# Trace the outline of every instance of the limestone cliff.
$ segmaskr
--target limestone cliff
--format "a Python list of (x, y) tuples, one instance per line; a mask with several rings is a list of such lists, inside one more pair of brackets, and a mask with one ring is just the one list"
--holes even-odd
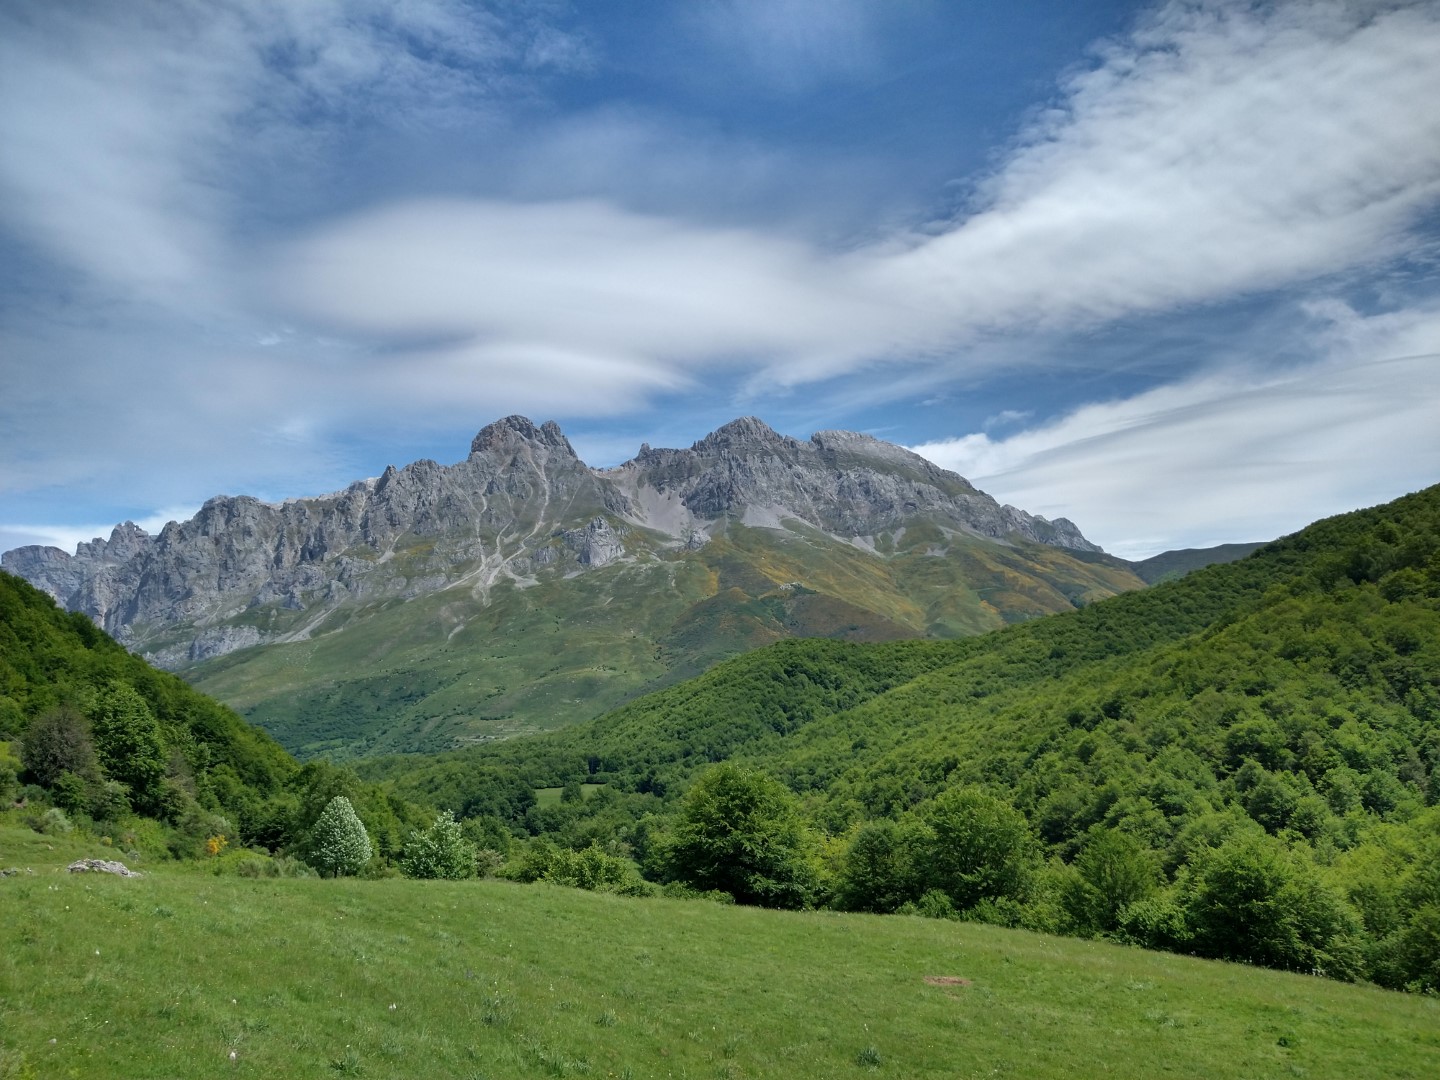
[[(685, 449), (642, 449), (634, 460), (602, 471), (584, 465), (554, 421), (538, 426), (512, 415), (478, 432), (465, 459), (450, 466), (424, 459), (329, 495), (270, 504), (245, 496), (213, 497), (191, 521), (170, 523), (153, 538), (130, 522), (68, 554), (55, 548), (27, 547), (4, 553), (2, 566), (48, 592), (69, 609), (84, 612), (116, 637), (162, 665), (177, 667), (264, 642), (304, 639), (345, 604), (417, 596), (463, 586), (482, 599), (496, 583), (534, 584), (540, 576), (565, 576), (667, 551), (696, 550), (732, 523), (779, 530), (806, 527), (872, 551), (879, 536), (894, 537), (916, 523), (1002, 543), (1031, 542), (1079, 552), (1098, 552), (1067, 519), (1048, 521), (995, 501), (963, 479), (898, 446), (853, 432), (825, 431), (803, 441), (780, 435), (755, 418), (737, 419)], [(286, 621), (251, 617), (260, 611), (302, 613)]]

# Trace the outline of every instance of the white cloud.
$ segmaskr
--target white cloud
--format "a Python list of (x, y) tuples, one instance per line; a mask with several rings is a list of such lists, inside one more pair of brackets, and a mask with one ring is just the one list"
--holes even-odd
[(305, 313), (353, 333), (446, 333), (533, 350), (672, 367), (677, 379), (714, 364), (751, 366), (755, 391), (820, 381), (880, 360), (951, 356), (986, 335), (1067, 330), (1310, 282), (1404, 253), (1419, 242), (1406, 231), (1440, 198), (1440, 111), (1425, 104), (1440, 99), (1440, 6), (1363, 11), (1352, 4), (1167, 4), (1128, 39), (1105, 46), (1095, 66), (1068, 79), (1056, 107), (1038, 119), (982, 186), (971, 214), (929, 237), (898, 237), (850, 254), (829, 253), (769, 234), (617, 209), (601, 202), (430, 201), (381, 208), (332, 225), (280, 257), (279, 289)]
[(1317, 329), (1317, 343), (1329, 341), (1328, 359), (1280, 374), (1233, 370), (1200, 376), (1124, 399), (1085, 405), (1052, 422), (998, 440), (981, 433), (912, 447), (916, 452), (963, 475), (998, 498), (1041, 514), (1072, 517), (1092, 540), (1122, 557), (1139, 558), (1170, 548), (1273, 539), (1321, 517), (1381, 502), (1440, 481), (1440, 307), (1394, 316), (1363, 317), (1334, 302), (1316, 313), (1329, 321)]
[[(440, 130), (483, 162), (488, 131), (516, 132), (537, 115), (535, 68), (583, 70), (596, 62), (584, 42), (508, 5), (261, 0), (91, 2), (0, 7), (0, 228), (92, 288), (81, 305), (12, 306), (0, 345), (0, 490), (11, 496), (72, 484), (131, 484), (141, 506), (188, 500), (221, 485), (274, 490), (302, 473), (345, 481), (336, 430), (415, 430), (522, 409), (539, 415), (606, 416), (735, 375), (754, 397), (863, 371), (879, 361), (923, 361), (838, 385), (856, 403), (941, 387), (940, 369), (977, 373), (1014, 363), (1038, 329), (1052, 342), (1094, 325), (1287, 288), (1334, 292), (1334, 279), (1369, 271), (1421, 244), (1419, 220), (1440, 198), (1440, 4), (1169, 2), (1061, 84), (1052, 105), (1002, 154), (961, 219), (843, 253), (713, 212), (722, 183), (693, 181), (718, 159), (713, 144), (683, 139), (682, 119), (648, 126), (621, 112), (548, 122), (508, 161), (510, 187), (539, 193), (529, 200), (408, 197), (298, 230), (290, 192), (313, 188), (322, 203), (355, 130), (423, 145)], [(1372, 431), (1393, 404), (1392, 458), (1428, 461), (1434, 438), (1415, 418), (1435, 399), (1432, 363), (1372, 360), (1433, 352), (1429, 308), (1355, 319), (1318, 301), (1327, 360), (1308, 376), (1214, 376), (1073, 415), (1054, 446), (1128, 448), (1141, 471), (1159, 448), (1121, 436), (1132, 430), (1215, 437), (1223, 416), (1280, 419), (1226, 435), (1252, 444), (1250, 474), (1296, 490), (1327, 479), (1294, 479), (1325, 457), (1287, 399), (1331, 416), (1337, 431)], [(726, 4), (710, 29), (764, 69), (816, 83), (874, 62), (876, 4)], [(1032, 478), (1042, 475), (1045, 440), (1033, 432), (968, 447)], [(397, 151), (386, 189), (475, 191), (431, 166), (455, 160), (439, 150), (407, 174)], [(730, 176), (778, 185), (788, 166), (785, 148), (750, 147)], [(1057, 500), (1032, 483), (1014, 501), (1046, 513)], [(546, 187), (532, 177), (585, 166), (594, 174)], [(617, 195), (631, 161), (657, 178)], [(1340, 473), (1381, 464), (1360, 444)], [(1108, 542), (1142, 545), (1147, 533), (1134, 521)], [(1345, 387), (1359, 379), (1349, 404), (1317, 389)], [(1085, 525), (1094, 517), (1079, 501), (1064, 508)], [(589, 184), (610, 201), (569, 197)]]
[(278, 158), (310, 166), (346, 126), (379, 115), (414, 129), (463, 122), (474, 130), (492, 96), (524, 94), (524, 81), (507, 71), (524, 60), (543, 33), (545, 64), (576, 64), (578, 48), (565, 51), (555, 30), (517, 20), (505, 23), (457, 0), (395, 5), (377, 0), (132, 0), (124, 4), (96, 3), (30, 5), (0, 9), (0, 144), (0, 220), (52, 256), (126, 299), (157, 303), (193, 314), (196, 305), (235, 305), (229, 276), (237, 261), (227, 233), (245, 210), (244, 178)]
[(1352, 3), (1174, 3), (1164, 6), (1129, 39), (1102, 48), (1097, 66), (1070, 77), (1056, 106), (1041, 116), (978, 192), (976, 211), (952, 228), (879, 266), (882, 277), (902, 282), (923, 306), (951, 312), (955, 332), (1011, 327), (1020, 322), (1075, 326), (1269, 289), (1333, 273), (1409, 247), (1404, 231), (1440, 196), (1440, 111), (1428, 104), (1440, 99), (1440, 9), (1434, 3), (1390, 10)]
[(492, 357), (516, 353), (540, 358), (540, 375), (550, 369), (546, 356), (564, 356), (569, 369), (591, 357), (598, 370), (622, 363), (630, 370), (651, 369), (656, 385), (673, 384), (701, 366), (751, 364), (778, 353), (791, 362), (851, 363), (866, 350), (890, 346), (899, 334), (892, 311), (854, 287), (846, 260), (825, 261), (798, 243), (746, 230), (709, 228), (627, 212), (598, 202), (573, 202), (526, 205), (470, 200), (434, 200), (395, 206), (339, 223), (284, 251), (274, 261), (277, 292), (311, 319), (324, 319), (347, 331), (393, 336), (459, 337), (477, 343)]

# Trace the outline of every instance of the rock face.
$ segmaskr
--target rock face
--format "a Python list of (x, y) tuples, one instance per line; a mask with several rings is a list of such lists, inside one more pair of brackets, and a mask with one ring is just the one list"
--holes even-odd
[(1099, 551), (1065, 518), (1051, 522), (997, 502), (960, 477), (903, 448), (860, 433), (841, 431), (816, 432), (806, 443), (779, 434), (754, 417), (733, 421), (685, 450), (644, 450), (635, 458), (607, 474), (624, 491), (647, 525), (646, 507), (655, 507), (654, 526), (673, 531), (677, 517), (692, 529), (703, 529), (730, 516), (747, 524), (780, 527), (785, 519), (797, 520), (843, 538), (871, 537), (899, 528), (918, 517), (1000, 541), (1015, 537), (1076, 550)]
[(424, 459), (330, 495), (271, 504), (248, 497), (215, 497), (186, 523), (171, 522), (155, 537), (127, 521), (70, 555), (56, 548), (26, 546), (3, 554), (3, 569), (26, 579), (155, 662), (173, 668), (265, 642), (304, 639), (337, 607), (364, 600), (407, 598), (463, 585), (481, 595), (502, 579), (523, 587), (546, 575), (576, 574), (655, 552), (699, 549), (730, 523), (777, 529), (807, 527), (864, 547), (917, 521), (1003, 543), (1027, 541), (1079, 551), (1099, 551), (1066, 519), (1050, 521), (998, 503), (963, 479), (900, 447), (852, 432), (822, 431), (804, 442), (780, 435), (755, 418), (735, 420), (686, 449), (650, 449), (615, 469), (595, 470), (583, 464), (557, 425), (510, 416), (479, 431), (466, 459), (448, 467)]

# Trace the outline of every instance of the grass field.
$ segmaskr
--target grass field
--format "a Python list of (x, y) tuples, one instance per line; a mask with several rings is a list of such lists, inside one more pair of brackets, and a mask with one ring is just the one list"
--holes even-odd
[(627, 899), (550, 887), (490, 882), (251, 880), (162, 865), (140, 880), (62, 871), (78, 846), (0, 827), (0, 865), (34, 868), (0, 883), (0, 1077), (777, 1077), (1414, 1077), (1440, 1076), (1440, 1001), (1318, 979), (981, 926), (910, 918), (778, 913), (691, 901)]

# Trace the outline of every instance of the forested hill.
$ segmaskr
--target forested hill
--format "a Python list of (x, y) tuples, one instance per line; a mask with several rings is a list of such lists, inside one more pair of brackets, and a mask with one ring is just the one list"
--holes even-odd
[[(1346, 971), (1398, 985), (1440, 984), (1440, 699), (1440, 486), (1372, 509), (1327, 519), (1238, 561), (1066, 613), (959, 642), (870, 645), (793, 641), (755, 652), (571, 730), (479, 750), (415, 768), (380, 762), (372, 770), (441, 801), (458, 793), (478, 766), (509, 766), (538, 787), (588, 779), (608, 785), (608, 798), (529, 814), (529, 827), (575, 843), (597, 838), (644, 854), (646, 827), (625, 824), (658, 811), (703, 767), (727, 759), (779, 778), (798, 796), (813, 827), (846, 845), (836, 889), (850, 904), (884, 910), (918, 899), (926, 878), (906, 870), (905, 828), (931, 828), (939, 795), (974, 790), (1020, 811), (1037, 858), (1055, 860), (1050, 888), (989, 897), (975, 911), (1043, 926), (1113, 931), (1123, 922), (1120, 902), (1098, 916), (1056, 915), (1058, 897), (1109, 837), (1133, 855), (1146, 905), (1125, 914), (1130, 939), (1268, 963)], [(1257, 875), (1308, 909), (1298, 915), (1257, 884), (1278, 925), (1252, 913), (1227, 929), (1210, 917), (1239, 903), (1230, 895), (1206, 908), (1205, 889), (1227, 873), (1233, 882)], [(846, 885), (866, 822), (895, 823), (882, 848), (894, 880), (877, 894)]]
[[(718, 665), (703, 676), (639, 699), (588, 724), (545, 736), (436, 757), (435, 762), (482, 761), (518, 764), (543, 787), (578, 777), (630, 786), (652, 776), (666, 785), (684, 779), (695, 767), (736, 756), (778, 766), (806, 757), (814, 773), (794, 776), (798, 790), (822, 790), (838, 775), (860, 775), (892, 747), (916, 749), (935, 726), (949, 732), (957, 722), (995, 716), (1003, 702), (1039, 707), (1058, 695), (1065, 698), (1065, 727), (1098, 728), (1122, 710), (1119, 696), (1139, 702), (1163, 697), (1154, 665), (1165, 645), (1203, 657), (1221, 649), (1216, 637), (1243, 636), (1237, 625), (1286, 627), (1291, 655), (1272, 658), (1296, 678), (1316, 668), (1315, 649), (1332, 657), (1334, 633), (1368, 646), (1365, 654), (1382, 666), (1345, 680), (1362, 696), (1392, 697), (1395, 689), (1383, 673), (1424, 663), (1436, 643), (1400, 654), (1376, 622), (1425, 621), (1433, 612), (1440, 530), (1440, 486), (1383, 506), (1321, 521), (1236, 563), (1213, 565), (1143, 591), (1123, 594), (1075, 611), (956, 641), (861, 644), (816, 640), (786, 641)], [(814, 759), (815, 745), (848, 733), (854, 743), (823, 771)], [(1265, 698), (1261, 685), (1235, 669), (1208, 689), (1236, 687), (1247, 700)], [(371, 774), (403, 772), (405, 758), (369, 763)], [(1296, 635), (1308, 645), (1295, 653)], [(1268, 670), (1272, 663), (1247, 656)]]
[(84, 615), (61, 610), (50, 597), (18, 578), (0, 571), (0, 804), (17, 806), (41, 830), (81, 828), (155, 855), (194, 856), (221, 842), (303, 854), (310, 827), (327, 799), (345, 793), (357, 805), (383, 856), (397, 853), (407, 827), (424, 816), (350, 774), (318, 762), (303, 768), (270, 737), (226, 707), (125, 650)]
[(17, 577), (0, 572), (0, 738), (27, 737), (26, 761), (35, 780), (47, 787), (59, 785), (61, 800), (78, 809), (120, 800), (149, 815), (179, 817), (189, 801), (214, 806), (237, 816), (276, 791), (299, 767), (268, 735), (246, 723), (232, 711), (126, 651), (83, 615), (62, 611), (51, 598)]

